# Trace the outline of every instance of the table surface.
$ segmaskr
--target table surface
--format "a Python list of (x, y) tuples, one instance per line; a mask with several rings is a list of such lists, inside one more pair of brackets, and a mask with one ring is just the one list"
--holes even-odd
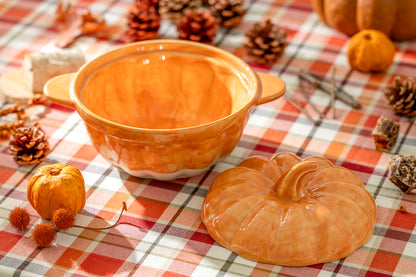
[[(226, 159), (199, 176), (168, 182), (136, 178), (119, 171), (100, 156), (91, 144), (83, 122), (74, 110), (57, 105), (49, 106), (37, 117), (49, 140), (52, 151), (40, 165), (18, 166), (8, 152), (8, 140), (0, 141), (0, 276), (29, 276), (37, 275), (56, 276), (116, 275), (121, 276), (332, 276), (416, 276), (416, 197), (414, 193), (404, 194), (389, 180), (387, 166), (393, 154), (416, 154), (416, 128), (413, 120), (395, 115), (387, 105), (382, 89), (389, 84), (395, 75), (416, 76), (416, 41), (395, 43), (398, 50), (392, 66), (383, 74), (365, 74), (350, 70), (346, 56), (349, 38), (321, 23), (307, 0), (246, 0), (247, 13), (239, 26), (229, 30), (219, 29), (213, 44), (246, 60), (241, 54), (241, 46), (245, 33), (252, 24), (268, 18), (287, 31), (289, 44), (280, 60), (271, 67), (250, 63), (254, 70), (280, 76), (287, 84), (287, 96), (305, 108), (318, 123), (314, 124), (284, 98), (257, 107), (251, 115), (238, 146)], [(302, 157), (310, 155), (324, 156), (336, 164), (350, 169), (358, 175), (376, 201), (378, 214), (374, 234), (370, 241), (347, 257), (340, 260), (306, 267), (293, 268), (253, 262), (236, 255), (213, 241), (202, 224), (199, 215), (202, 202), (213, 179), (225, 169), (234, 167), (245, 158), (255, 155), (271, 156), (280, 151), (290, 151)], [(75, 228), (58, 233), (52, 247), (40, 249), (29, 239), (22, 238), (21, 233), (9, 224), (8, 215), (16, 207), (26, 208), (31, 216), (28, 233), (39, 223), (44, 222), (28, 202), (26, 195), (27, 183), (38, 167), (57, 162), (67, 163), (80, 169), (86, 181), (87, 200), (85, 207), (76, 217), (76, 225), (95, 226), (116, 221), (124, 200), (128, 208), (117, 227), (104, 231), (91, 231)], [(0, 4), (0, 74), (20, 69), (25, 53), (50, 49), (58, 33), (54, 27), (55, 0), (2, 0)], [(72, 3), (102, 14), (110, 26), (120, 26), (109, 36), (85, 36), (78, 39), (74, 46), (84, 50), (87, 60), (124, 43), (122, 39), (126, 11), (133, 1), (101, 0), (79, 0)], [(300, 69), (331, 79), (332, 66), (336, 67), (336, 81), (363, 106), (357, 111), (337, 100), (333, 119), (330, 97), (318, 89), (305, 85), (311, 100), (326, 117), (321, 120), (301, 92), (298, 74)], [(372, 136), (377, 120), (382, 114), (400, 122), (400, 131), (397, 143), (390, 153), (376, 151)], [(163, 21), (158, 38), (177, 38), (176, 28), (169, 22)], [(406, 205), (407, 213), (399, 212), (400, 205)]]

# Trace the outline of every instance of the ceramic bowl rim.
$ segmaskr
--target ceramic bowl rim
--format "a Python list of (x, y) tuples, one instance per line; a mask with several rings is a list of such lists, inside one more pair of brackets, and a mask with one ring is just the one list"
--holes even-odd
[[(86, 114), (91, 118), (95, 120), (111, 126), (117, 128), (135, 132), (139, 131), (144, 132), (166, 133), (175, 132), (196, 131), (202, 128), (219, 124), (219, 122), (226, 122), (238, 116), (242, 113), (248, 113), (248, 110), (255, 105), (261, 94), (261, 82), (259, 78), (252, 68), (244, 61), (236, 56), (217, 47), (203, 43), (174, 39), (156, 39), (152, 40), (149, 40), (130, 43), (115, 48), (96, 57), (85, 64), (77, 71), (70, 85), (70, 96), (73, 103), (79, 114)], [(82, 82), (80, 75), (98, 60), (110, 55), (123, 49), (151, 44), (159, 45), (170, 44), (177, 44), (187, 46), (193, 46), (206, 49), (220, 54), (245, 68), (246, 70), (256, 82), (253, 86), (254, 92), (250, 97), (248, 102), (240, 107), (239, 109), (219, 119), (198, 125), (179, 128), (174, 128), (156, 129), (137, 127), (127, 125), (115, 122), (98, 115), (85, 106), (80, 96), (80, 92), (76, 93), (76, 86), (77, 82)]]

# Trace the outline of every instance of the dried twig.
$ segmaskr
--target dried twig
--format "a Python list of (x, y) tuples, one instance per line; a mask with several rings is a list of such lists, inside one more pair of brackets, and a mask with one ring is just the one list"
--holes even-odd
[(119, 222), (124, 211), (127, 211), (127, 207), (126, 202), (122, 202), (123, 205), (118, 218), (116, 222), (109, 226), (105, 227), (89, 227), (77, 225), (73, 225), (70, 227), (82, 228), (90, 230), (103, 230), (110, 229), (116, 226)]
[(334, 120), (336, 116), (335, 105), (335, 72), (336, 70), (335, 65), (332, 69), (331, 80), (331, 102), (332, 114)]
[(317, 124), (316, 120), (314, 120), (312, 116), (304, 109), (299, 105), (287, 96), (285, 94), (285, 99), (294, 107), (301, 112), (315, 125)]
[(327, 118), (326, 117), (316, 106), (310, 99), (310, 98), (304, 87), (302, 80), (300, 80), (299, 84), (300, 90), (308, 102), (315, 111), (319, 114), (320, 118), (325, 119), (323, 118)]
[[(319, 88), (324, 92), (328, 94), (331, 94), (331, 84), (322, 78), (315, 75), (307, 72), (303, 70), (300, 70), (299, 75), (300, 78), (314, 85)], [(351, 106), (356, 109), (360, 109), (361, 108), (361, 104), (356, 101), (351, 95), (346, 92), (340, 87), (335, 85), (335, 98), (340, 100), (346, 104)]]

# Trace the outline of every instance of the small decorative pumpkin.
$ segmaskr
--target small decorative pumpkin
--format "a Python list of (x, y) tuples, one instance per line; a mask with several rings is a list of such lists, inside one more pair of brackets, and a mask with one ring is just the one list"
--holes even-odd
[(257, 156), (246, 159), (239, 166), (227, 170), (218, 175), (212, 184), (202, 205), (201, 218), (212, 238), (220, 244), (243, 257), (256, 261), (287, 266), (304, 266), (332, 261), (345, 257), (368, 241), (372, 235), (376, 220), (376, 207), (374, 199), (366, 190), (360, 179), (351, 171), (345, 168), (335, 166), (323, 157), (312, 156), (302, 160), (297, 156), (288, 152), (282, 152), (270, 159), (265, 157)]
[(363, 30), (354, 35), (350, 40), (347, 53), (349, 63), (352, 69), (364, 72), (371, 72), (369, 71), (378, 72), (385, 71), (392, 64), (396, 50), (392, 41), (382, 32), (375, 30)]
[(62, 208), (66, 208), (75, 214), (82, 210), (85, 205), (86, 200), (85, 185), (84, 179), (80, 171), (75, 167), (61, 163), (50, 165), (40, 167), (30, 179), (27, 188), (27, 197), (30, 203), (42, 218), (51, 219), (55, 210)]
[(311, 0), (312, 7), (318, 15), (321, 21), (343, 33), (348, 35), (352, 35), (362, 30), (369, 29), (375, 29), (384, 33), (393, 40), (408, 40), (416, 38), (416, 22), (413, 17), (416, 13), (416, 0), (324, 0)]

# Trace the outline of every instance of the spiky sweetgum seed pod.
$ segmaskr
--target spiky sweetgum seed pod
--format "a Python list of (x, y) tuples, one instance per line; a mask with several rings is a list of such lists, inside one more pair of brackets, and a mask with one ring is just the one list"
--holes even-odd
[(52, 220), (52, 221), (56, 228), (60, 230), (65, 230), (69, 229), (73, 225), (75, 218), (74, 214), (69, 210), (64, 208), (62, 208), (57, 210), (53, 213)]
[(47, 223), (43, 223), (35, 227), (32, 237), (33, 240), (38, 246), (42, 247), (46, 247), (50, 246), (52, 242), (55, 238), (55, 230), (53, 226)]
[(30, 217), (28, 213), (25, 209), (21, 208), (16, 208), (10, 213), (9, 218), (10, 222), (12, 226), (20, 230), (22, 230), (27, 227), (28, 223), (29, 225)]

